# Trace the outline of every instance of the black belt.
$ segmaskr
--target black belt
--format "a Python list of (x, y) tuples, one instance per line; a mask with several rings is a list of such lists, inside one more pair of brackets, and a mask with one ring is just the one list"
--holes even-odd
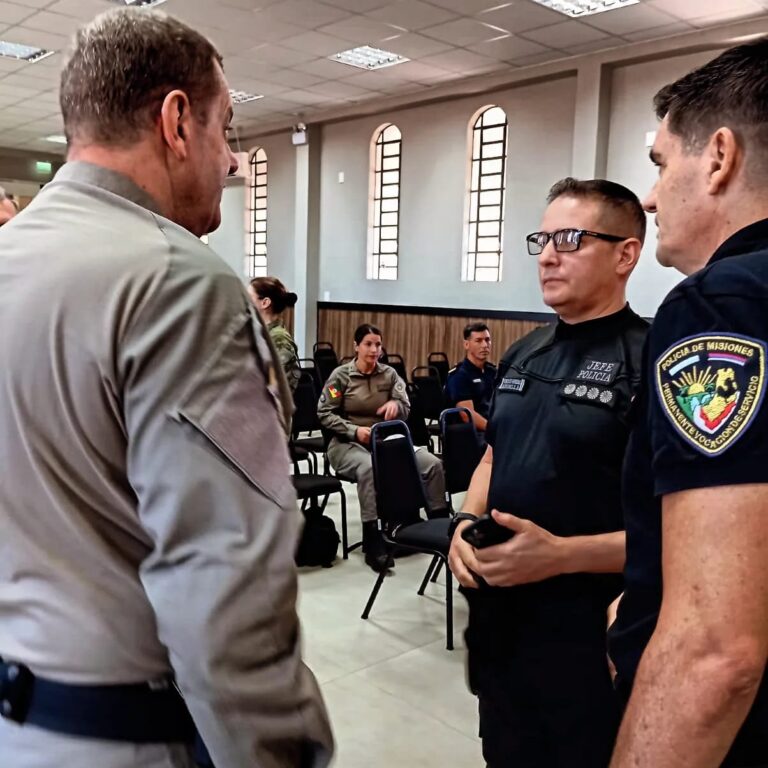
[(182, 742), (192, 744), (195, 738), (195, 728), (183, 699), (170, 679), (154, 683), (107, 685), (79, 685), (57, 682), (38, 677), (22, 664), (6, 662), (0, 657), (0, 716), (17, 723), (33, 725), (50, 731), (79, 737), (122, 742), (143, 743), (167, 743)]

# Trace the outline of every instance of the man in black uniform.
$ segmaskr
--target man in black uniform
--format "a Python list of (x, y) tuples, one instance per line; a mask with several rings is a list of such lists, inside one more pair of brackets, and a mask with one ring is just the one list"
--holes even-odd
[(496, 374), (496, 367), (488, 361), (491, 350), (491, 335), (488, 326), (481, 322), (466, 324), (463, 333), (466, 356), (463, 361), (449, 372), (445, 388), (446, 399), (450, 407), (465, 407), (471, 411), (473, 420), (478, 433), (482, 433), (486, 429)]
[[(648, 325), (626, 304), (625, 287), (640, 253), (647, 223), (638, 199), (630, 190), (608, 181), (564, 179), (551, 189), (540, 232), (527, 236), (529, 253), (537, 254), (544, 301), (558, 313), (558, 322), (537, 330), (515, 343), (502, 357), (486, 435), (489, 446), (473, 477), (451, 544), (450, 563), (470, 603), (468, 635), (470, 687), (478, 695), (484, 755), (489, 768), (603, 768), (609, 761), (620, 714), (608, 671), (605, 636), (607, 606), (621, 592), (624, 551), (620, 497), (620, 469), (629, 431), (627, 415), (640, 375), (641, 351)], [(458, 535), (472, 517), (493, 510), (495, 520), (515, 533), (510, 542), (476, 551)]]
[(627, 453), (624, 498), (627, 539), (626, 591), (611, 633), (610, 649), (617, 671), (617, 690), (631, 696), (611, 766), (648, 766), (653, 768), (768, 767), (768, 684), (763, 679), (768, 649), (768, 412), (765, 401), (768, 310), (768, 38), (732, 49), (662, 90), (654, 98), (661, 125), (650, 156), (659, 167), (659, 178), (644, 207), (658, 216), (658, 261), (689, 275), (664, 299), (649, 334), (636, 425)]

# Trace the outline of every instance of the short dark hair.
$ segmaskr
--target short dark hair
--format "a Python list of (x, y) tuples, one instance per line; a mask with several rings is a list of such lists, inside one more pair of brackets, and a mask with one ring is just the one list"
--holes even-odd
[(142, 131), (150, 127), (168, 93), (176, 88), (187, 93), (194, 115), (206, 122), (209, 104), (217, 88), (215, 61), (222, 65), (222, 58), (210, 41), (192, 28), (163, 13), (135, 8), (122, 8), (102, 13), (77, 32), (72, 50), (62, 72), (60, 86), (60, 104), (68, 143), (80, 137), (106, 145), (126, 145), (138, 139)]
[(547, 204), (551, 203), (558, 198), (563, 196), (601, 201), (616, 212), (622, 215), (630, 222), (633, 229), (632, 235), (643, 243), (646, 232), (646, 216), (641, 203), (637, 196), (628, 188), (618, 183), (602, 179), (579, 180), (569, 176), (552, 185), (547, 196)]
[(701, 148), (713, 132), (723, 126), (730, 127), (746, 145), (755, 150), (755, 156), (750, 158), (747, 168), (768, 176), (768, 47), (768, 35), (754, 41), (728, 49), (712, 60), (659, 90), (654, 97), (654, 108), (659, 119), (668, 118), (669, 131), (681, 138), (688, 150)]
[(272, 303), (272, 310), (275, 315), (280, 315), (286, 308), (295, 306), (298, 298), (296, 293), (287, 291), (286, 287), (278, 278), (270, 276), (253, 278), (249, 283), (259, 298), (269, 298)]
[(375, 325), (365, 323), (357, 327), (354, 333), (354, 342), (359, 345), (367, 334), (374, 334), (383, 337), (381, 332)]
[(466, 325), (463, 331), (463, 336), (464, 340), (468, 340), (472, 333), (479, 333), (483, 332), (490, 331), (489, 327), (484, 322), (478, 321)]

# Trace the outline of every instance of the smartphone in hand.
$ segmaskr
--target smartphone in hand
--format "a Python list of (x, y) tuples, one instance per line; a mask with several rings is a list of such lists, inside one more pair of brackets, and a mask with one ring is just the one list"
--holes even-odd
[(500, 525), (489, 515), (484, 515), (474, 522), (464, 528), (461, 532), (462, 538), (477, 549), (485, 548), (506, 542), (514, 536), (514, 531)]

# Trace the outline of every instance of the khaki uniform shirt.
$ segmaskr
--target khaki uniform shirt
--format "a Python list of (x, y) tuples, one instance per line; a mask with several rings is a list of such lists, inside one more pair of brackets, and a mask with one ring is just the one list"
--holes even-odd
[[(284, 377), (273, 368), (271, 345), (238, 277), (195, 236), (159, 214), (153, 201), (127, 178), (88, 163), (68, 163), (22, 214), (0, 230), (0, 555), (0, 656), (27, 664), (38, 675), (69, 683), (102, 684), (149, 681), (173, 672), (215, 763), (223, 768), (326, 765), (332, 748), (328, 721), (314, 678), (301, 661), (293, 559), (299, 524), (281, 421), (288, 408)], [(300, 752), (316, 755), (310, 763), (301, 762)]]
[(370, 427), (384, 419), (375, 412), (389, 400), (396, 400), (399, 405), (399, 418), (406, 420), (411, 409), (404, 382), (391, 367), (378, 362), (372, 374), (368, 375), (361, 373), (358, 369), (354, 360), (338, 367), (332, 372), (325, 385), (321, 394), (318, 406), (318, 416), (323, 427), (333, 432), (335, 437), (344, 441), (355, 441), (357, 427)]
[(300, 377), (300, 369), (298, 357), (298, 349), (290, 333), (279, 319), (268, 324), (269, 335), (277, 353), (291, 391), (295, 391)]

